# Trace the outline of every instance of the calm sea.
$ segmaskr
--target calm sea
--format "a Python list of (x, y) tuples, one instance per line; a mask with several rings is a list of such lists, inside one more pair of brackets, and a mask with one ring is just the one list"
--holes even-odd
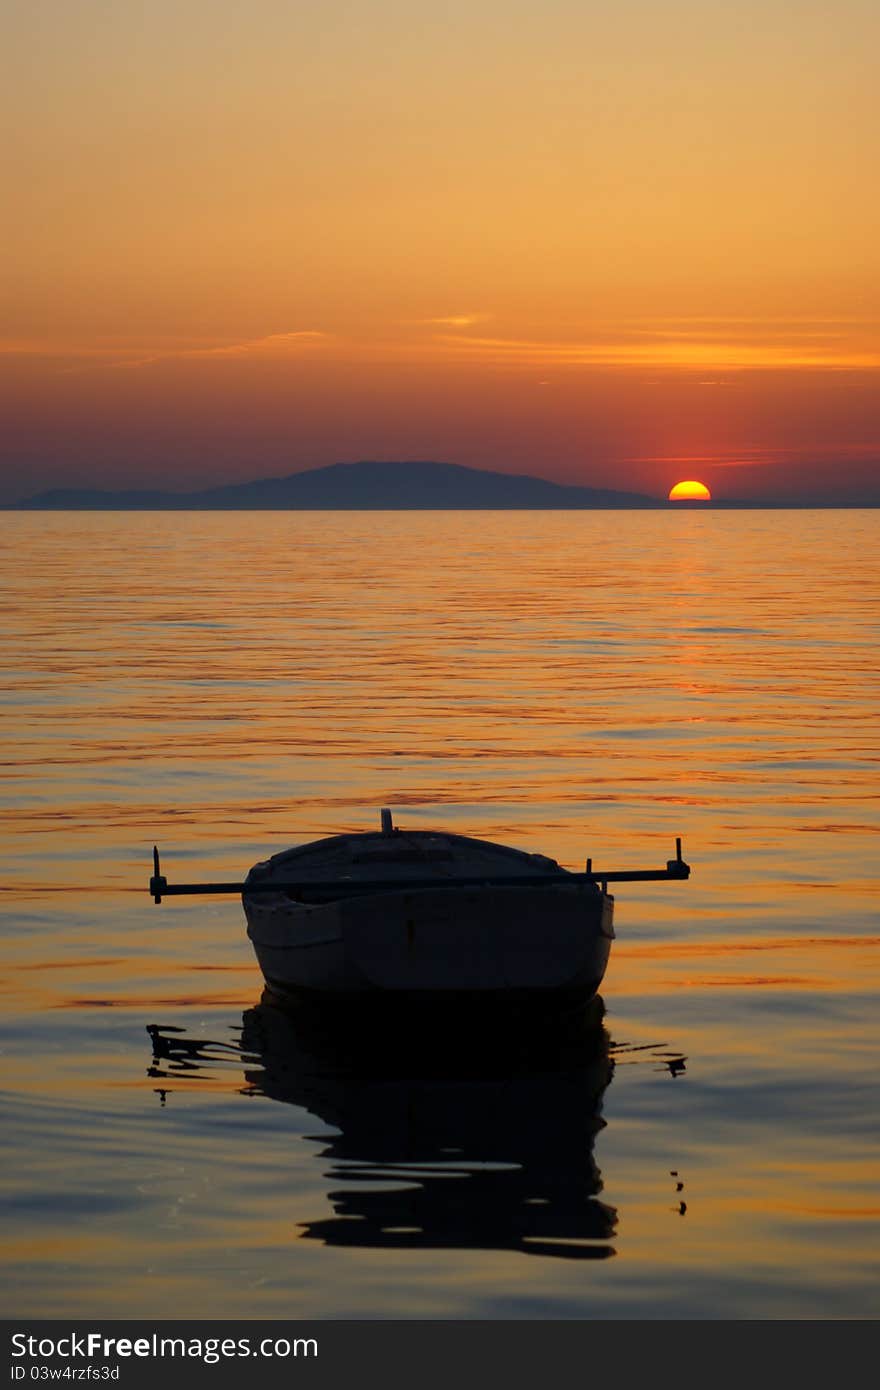
[[(873, 1317), (880, 1311), (877, 875), (880, 605), (880, 512), (3, 514), (3, 1089), (4, 1307), (8, 1315), (151, 1317)], [(404, 1035), (389, 1053), (347, 1052), (266, 1006), (237, 898), (150, 900), (146, 890), (154, 841), (169, 879), (236, 878), (267, 853), (329, 833), (376, 828), (382, 805), (404, 826), (446, 828), (549, 854), (569, 867), (643, 868), (664, 864), (681, 834), (691, 882), (619, 885), (602, 1034), (560, 1049), (534, 1041), (456, 1058), (454, 1017), (431, 1062)]]

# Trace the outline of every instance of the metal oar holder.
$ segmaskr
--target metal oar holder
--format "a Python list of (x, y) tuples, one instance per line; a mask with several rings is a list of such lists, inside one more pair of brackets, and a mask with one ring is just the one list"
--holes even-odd
[(676, 858), (668, 861), (664, 869), (593, 871), (591, 858), (582, 874), (563, 871), (557, 874), (481, 875), (476, 876), (376, 879), (290, 880), (170, 884), (161, 873), (158, 847), (153, 848), (154, 873), (150, 880), (149, 891), (158, 905), (165, 896), (236, 893), (255, 894), (285, 892), (302, 900), (304, 895), (331, 895), (335, 898), (360, 896), (380, 892), (493, 887), (561, 887), (590, 883), (599, 884), (604, 893), (608, 883), (689, 879), (691, 869), (681, 856), (681, 837), (676, 839)]

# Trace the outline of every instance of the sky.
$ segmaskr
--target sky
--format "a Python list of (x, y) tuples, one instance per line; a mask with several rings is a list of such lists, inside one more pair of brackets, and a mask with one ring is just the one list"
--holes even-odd
[(876, 89), (880, 10), (875, 0), (565, 0), (451, 0), (432, 8), (398, 0), (0, 0), (4, 65), (6, 227), (0, 341), (0, 502), (55, 486), (198, 488), (364, 458), (430, 459), (664, 496), (678, 479), (698, 477), (721, 499), (880, 500), (880, 127)]

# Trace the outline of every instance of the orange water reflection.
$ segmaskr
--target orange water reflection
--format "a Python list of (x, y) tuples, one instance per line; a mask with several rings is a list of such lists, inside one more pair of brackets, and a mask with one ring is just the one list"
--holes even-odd
[[(290, 1289), (303, 1313), (584, 1316), (595, 1310), (629, 1315), (862, 1316), (869, 1305), (877, 1000), (877, 513), (686, 513), (673, 514), (7, 515), (3, 788), (3, 1000), (14, 1202), (17, 1307), (71, 1315), (93, 1311), (290, 1312)], [(174, 878), (231, 877), (273, 850), (321, 834), (372, 827), (379, 805), (394, 806), (399, 823), (473, 833), (557, 856), (568, 867), (662, 865), (680, 833), (694, 872), (688, 884), (620, 885), (605, 993), (616, 1075), (603, 1095), (593, 1157), (616, 1213), (615, 1260), (593, 1261), (588, 1290), (572, 1282), (565, 1260), (519, 1260), (510, 1248), (470, 1246), (466, 1268), (449, 1253), (346, 1248), (296, 1239), (297, 1222), (336, 1220), (314, 1144), (289, 1151), (289, 1135), (309, 1132), (308, 1106), (242, 1093), (244, 1070), (174, 1082), (161, 1108), (141, 1055), (148, 1022), (221, 1037), (255, 1000), (261, 983), (235, 900), (152, 903), (145, 892), (154, 841)], [(291, 1199), (283, 1232), (272, 1200), (281, 1183)]]

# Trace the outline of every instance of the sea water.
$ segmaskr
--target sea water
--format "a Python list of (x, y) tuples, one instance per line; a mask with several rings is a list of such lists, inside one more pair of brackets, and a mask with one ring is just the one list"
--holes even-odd
[[(148, 1317), (870, 1317), (878, 1315), (878, 661), (880, 642), (880, 515), (878, 511), (690, 511), (533, 513), (5, 513), (2, 536), (3, 740), (3, 1301), (8, 1315)], [(588, 1045), (560, 1046), (529, 1037), (460, 1054), (455, 1017), (440, 1021), (427, 1061), (404, 1034), (390, 1050), (347, 1053), (266, 1007), (237, 897), (150, 900), (147, 890), (154, 841), (169, 880), (239, 879), (258, 857), (327, 834), (377, 828), (383, 805), (401, 826), (470, 833), (555, 857), (568, 868), (662, 867), (681, 835), (692, 880), (617, 886), (615, 943), (602, 991), (605, 1020)]]

